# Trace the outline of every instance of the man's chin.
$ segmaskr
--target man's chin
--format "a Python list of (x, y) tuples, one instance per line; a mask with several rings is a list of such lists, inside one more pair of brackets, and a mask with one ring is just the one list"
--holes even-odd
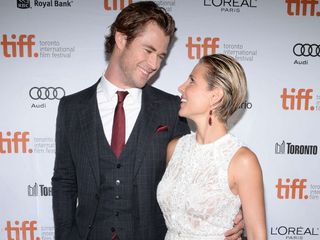
[(135, 83), (135, 87), (138, 88), (142, 88), (146, 86), (149, 80), (144, 80), (146, 79), (138, 81)]

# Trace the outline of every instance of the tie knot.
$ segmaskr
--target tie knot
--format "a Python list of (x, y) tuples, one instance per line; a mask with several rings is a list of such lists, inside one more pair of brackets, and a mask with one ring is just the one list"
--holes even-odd
[(128, 92), (126, 91), (118, 91), (116, 92), (118, 96), (118, 104), (120, 103), (124, 103), (123, 102), (125, 98), (128, 94)]

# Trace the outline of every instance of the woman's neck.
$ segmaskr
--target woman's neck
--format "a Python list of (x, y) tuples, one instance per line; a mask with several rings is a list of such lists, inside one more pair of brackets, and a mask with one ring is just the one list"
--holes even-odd
[(197, 128), (196, 133), (196, 139), (199, 144), (205, 144), (213, 142), (223, 136), (227, 133), (227, 129), (225, 123), (220, 122), (215, 120), (216, 121), (211, 121), (213, 122), (211, 126), (207, 123), (199, 124), (196, 123)]

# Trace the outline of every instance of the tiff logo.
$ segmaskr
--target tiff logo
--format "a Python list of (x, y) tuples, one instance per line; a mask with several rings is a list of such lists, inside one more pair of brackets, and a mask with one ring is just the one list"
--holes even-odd
[(27, 190), (28, 188), (28, 196), (39, 196), (39, 189), (40, 191), (40, 196), (52, 196), (52, 187), (48, 187), (42, 184), (38, 185), (36, 182), (33, 186), (29, 185), (28, 184)]
[[(27, 142), (29, 142), (30, 141), (28, 137), (30, 133), (31, 132), (14, 132), (12, 138), (12, 134), (9, 130), (6, 134), (6, 137), (3, 136), (3, 132), (0, 132), (0, 154), (11, 153), (19, 153), (19, 152), (23, 153), (27, 153)], [(32, 153), (33, 151), (32, 149), (28, 149), (28, 153)]]
[(188, 37), (188, 41), (186, 45), (185, 46), (187, 47), (188, 51), (188, 58), (191, 59), (199, 59), (202, 57), (200, 56), (205, 56), (211, 54), (215, 54), (218, 47), (220, 46), (216, 43), (221, 39), (219, 38), (211, 38), (207, 37), (203, 39), (203, 43), (201, 37), (197, 37), (195, 41), (196, 42), (193, 42), (192, 37)]
[(6, 224), (5, 230), (7, 233), (7, 240), (41, 240), (41, 238), (39, 237), (35, 237), (35, 231), (37, 230), (36, 223), (37, 225), (37, 221), (25, 221), (21, 222), (21, 226), (20, 223), (18, 220), (14, 221), (14, 226), (11, 225), (11, 221), (7, 221)]
[[(283, 88), (283, 91), (281, 96), (280, 97), (282, 100), (282, 108), (286, 110), (310, 110), (312, 111), (316, 108), (314, 106), (310, 106), (310, 109), (309, 106), (310, 100), (314, 97), (310, 94), (314, 91), (311, 89), (298, 89), (297, 94), (295, 88), (291, 88), (291, 94), (288, 93), (287, 88)], [(303, 105), (303, 109), (302, 108), (302, 103), (304, 103)]]
[[(315, 16), (320, 16), (320, 12), (318, 10), (317, 12), (315, 11), (316, 5), (320, 2), (317, 0), (288, 0), (284, 1), (287, 3), (287, 14), (290, 16), (300, 16), (301, 14), (301, 7), (302, 9), (302, 16), (306, 16), (307, 14), (308, 9), (310, 10), (309, 15), (310, 16)], [(293, 7), (294, 9), (296, 11), (293, 11)]]
[[(107, 11), (113, 10), (117, 10), (119, 9), (118, 6), (120, 6), (120, 10), (122, 10), (126, 6), (132, 3), (132, 0), (126, 0), (128, 1), (122, 0), (104, 0), (104, 9)], [(125, 2), (127, 2), (127, 3), (125, 6)], [(111, 4), (110, 2), (112, 2), (112, 4)], [(112, 7), (110, 6), (112, 5)]]
[[(291, 181), (291, 179), (287, 178), (285, 182), (287, 183), (285, 184), (283, 183), (281, 178), (279, 178), (276, 186), (277, 192), (277, 198), (280, 199), (296, 199), (297, 196), (299, 200), (300, 199), (308, 199), (308, 195), (304, 195), (304, 190), (306, 187), (306, 185), (307, 179), (298, 179), (296, 178)], [(298, 193), (298, 197), (297, 195)]]
[(25, 57), (25, 49), (27, 52), (27, 57), (31, 58), (32, 57), (37, 57), (40, 55), (36, 52), (33, 52), (33, 46), (35, 46), (35, 40), (34, 42), (35, 35), (33, 34), (30, 35), (22, 34), (17, 37), (16, 33), (11, 35), (11, 40), (9, 40), (7, 34), (3, 34), (2, 36), (2, 40), (0, 43), (0, 45), (2, 45), (3, 52), (3, 56), (6, 58), (15, 57), (19, 56), (20, 57)]

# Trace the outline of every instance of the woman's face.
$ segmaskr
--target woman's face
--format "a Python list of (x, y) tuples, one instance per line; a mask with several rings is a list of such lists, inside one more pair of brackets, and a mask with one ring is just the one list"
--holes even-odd
[(205, 77), (207, 72), (206, 66), (202, 64), (197, 64), (191, 73), (188, 78), (178, 89), (181, 94), (182, 94), (181, 99), (181, 103), (179, 113), (180, 116), (189, 118), (194, 121), (197, 121), (197, 119), (205, 118), (206, 119), (208, 118), (209, 112), (211, 109), (211, 98), (213, 95), (213, 90), (209, 90), (209, 86)]

